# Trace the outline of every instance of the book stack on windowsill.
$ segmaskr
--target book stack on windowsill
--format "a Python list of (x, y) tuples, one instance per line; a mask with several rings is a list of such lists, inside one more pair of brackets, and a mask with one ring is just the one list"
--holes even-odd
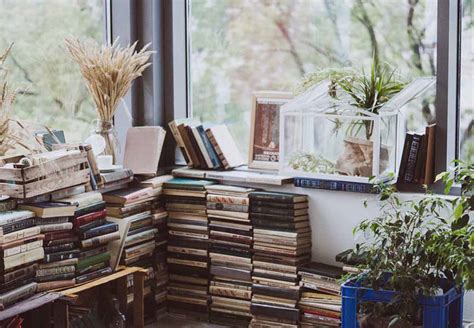
[(196, 120), (190, 119), (181, 119), (170, 122), (169, 126), (177, 144), (181, 151), (188, 167), (204, 169), (229, 169), (244, 165), (245, 163), (235, 142), (226, 125), (219, 125), (206, 128)]
[(59, 200), (62, 202), (77, 206), (72, 220), (76, 239), (79, 247), (78, 260), (76, 267), (76, 283), (83, 283), (111, 273), (110, 260), (110, 254), (107, 250), (107, 244), (115, 240), (120, 238), (117, 225), (106, 220), (105, 203), (102, 198), (102, 194), (96, 191), (93, 191), (75, 195)]
[(252, 273), (252, 256), (251, 252), (252, 242), (252, 226), (249, 215), (249, 201), (248, 194), (255, 189), (220, 185), (211, 185), (206, 188), (208, 192), (207, 199), (207, 212), (209, 220), (210, 238), (211, 245), (209, 252), (211, 263), (211, 280), (209, 289), (211, 296), (211, 305), (210, 318), (212, 323), (225, 324), (232, 322), (235, 326), (239, 325), (247, 327), (251, 319), (250, 308), (251, 303)]
[(311, 255), (311, 232), (309, 224), (307, 195), (258, 191), (249, 193), (250, 203), (250, 215), (254, 229), (253, 262), (253, 292), (251, 310), (253, 316), (251, 327), (273, 326), (290, 327), (298, 327), (299, 313), (297, 306), (299, 291), (297, 271), (299, 267), (309, 262)]
[(162, 193), (162, 187), (163, 183), (172, 179), (172, 175), (164, 175), (145, 180), (140, 183), (141, 186), (146, 187), (152, 187), (154, 196), (151, 206), (152, 221), (154, 226), (158, 231), (155, 237), (154, 270), (155, 269), (154, 291), (154, 295), (156, 306), (156, 316), (159, 317), (166, 314), (167, 310), (166, 304), (166, 300), (168, 280), (168, 272), (166, 260), (167, 254), (167, 243), (168, 239), (167, 222), (168, 213), (166, 212), (164, 196)]
[(434, 183), (434, 161), (436, 125), (433, 124), (426, 127), (425, 134), (407, 133), (406, 135), (397, 181), (397, 189), (402, 191), (406, 189), (409, 190), (411, 185), (420, 185), (424, 184), (428, 185)]
[(36, 280), (38, 283), (37, 291), (42, 291), (72, 286), (76, 283), (75, 279), (76, 265), (78, 261), (79, 250), (77, 246), (77, 238), (74, 233), (73, 228), (73, 224), (70, 220), (70, 217), (74, 216), (76, 206), (59, 202), (45, 202), (19, 205), (20, 209), (28, 210), (35, 213), (36, 223), (44, 237), (43, 245), (45, 255), (36, 272)]
[(208, 246), (209, 232), (206, 208), (206, 187), (214, 183), (204, 180), (180, 179), (173, 179), (163, 184), (163, 192), (166, 198), (166, 208), (168, 212), (168, 230), (169, 238), (167, 248), (168, 252), (167, 259), (169, 275), (168, 293), (167, 298), (168, 312), (182, 314), (199, 319), (208, 320), (209, 304), (208, 287), (210, 274), (209, 269), (209, 259)]
[(0, 278), (0, 310), (24, 298), (31, 296), (37, 290), (37, 284), (35, 281), (36, 270), (38, 269), (38, 262), (44, 258), (43, 240), (44, 236), (40, 231), (40, 227), (35, 226), (34, 221), (34, 213), (30, 211), (20, 210), (15, 210), (16, 202), (8, 197), (3, 197), (0, 201), (0, 269), (1, 273)]
[(337, 267), (320, 263), (312, 262), (300, 268), (299, 273), (301, 280), (300, 284), (302, 288), (301, 295), (298, 305), (301, 311), (301, 327), (340, 327), (341, 323), (341, 312), (342, 302), (340, 292), (341, 285), (338, 281), (341, 277), (343, 273), (342, 269)]

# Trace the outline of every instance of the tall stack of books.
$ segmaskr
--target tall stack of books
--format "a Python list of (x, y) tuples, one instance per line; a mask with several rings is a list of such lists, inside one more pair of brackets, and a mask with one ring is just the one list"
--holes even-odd
[(301, 322), (301, 327), (340, 327), (341, 323), (341, 312), (342, 302), (340, 294), (341, 285), (338, 281), (344, 272), (341, 268), (316, 262), (312, 262), (300, 268), (299, 273), (301, 280), (300, 284), (302, 288), (302, 293), (298, 305), (302, 313)]
[(158, 231), (155, 238), (155, 252), (154, 256), (155, 274), (155, 279), (154, 294), (156, 306), (156, 316), (160, 317), (166, 314), (167, 311), (166, 300), (168, 281), (168, 274), (166, 258), (167, 256), (167, 247), (168, 237), (167, 220), (168, 214), (166, 210), (164, 195), (162, 195), (162, 184), (167, 181), (171, 180), (173, 177), (170, 175), (164, 175), (145, 180), (140, 183), (141, 186), (153, 188), (154, 198), (152, 204), (151, 210), (153, 225)]
[(299, 310), (297, 306), (299, 288), (297, 271), (299, 267), (309, 262), (311, 257), (311, 232), (309, 224), (307, 195), (272, 192), (257, 191), (249, 193), (250, 203), (250, 215), (254, 230), (253, 259), (253, 292), (251, 310), (253, 316), (251, 327), (272, 326), (297, 327), (299, 319)]
[(45, 255), (36, 272), (36, 280), (38, 283), (37, 291), (43, 291), (63, 287), (73, 286), (75, 283), (75, 273), (78, 260), (79, 251), (76, 241), (77, 239), (73, 230), (73, 223), (69, 220), (74, 214), (77, 206), (58, 202), (43, 202), (39, 203), (18, 205), (20, 209), (28, 210), (35, 213), (36, 223), (44, 237), (44, 249)]
[(163, 183), (163, 192), (166, 197), (166, 208), (168, 212), (168, 228), (169, 238), (167, 248), (168, 252), (167, 259), (169, 275), (168, 293), (167, 298), (168, 312), (182, 314), (200, 319), (208, 320), (209, 304), (208, 288), (210, 275), (209, 268), (208, 242), (209, 236), (208, 222), (206, 210), (206, 187), (214, 183), (210, 181), (187, 179), (173, 179)]
[(107, 244), (120, 238), (117, 224), (110, 222), (106, 220), (105, 203), (102, 198), (102, 194), (96, 191), (75, 195), (59, 200), (62, 202), (75, 205), (76, 209), (72, 221), (79, 248), (78, 259), (76, 270), (76, 283), (83, 283), (111, 273), (112, 269), (110, 266), (110, 254), (107, 250)]
[(16, 203), (7, 197), (3, 197), (0, 201), (0, 269), (1, 273), (0, 280), (0, 310), (16, 302), (33, 294), (37, 288), (37, 284), (35, 281), (36, 270), (38, 269), (38, 262), (44, 258), (43, 240), (44, 236), (40, 232), (40, 227), (35, 226), (33, 212), (24, 210), (14, 210)]
[(207, 129), (197, 121), (193, 119), (180, 119), (168, 123), (177, 144), (181, 151), (188, 167), (207, 169), (228, 169), (244, 165), (245, 163), (235, 142), (226, 125), (221, 125), (213, 126)]
[(249, 215), (249, 201), (248, 194), (255, 189), (221, 185), (211, 185), (206, 187), (208, 192), (207, 199), (207, 211), (209, 220), (210, 236), (211, 243), (209, 253), (211, 264), (211, 279), (209, 290), (211, 297), (211, 305), (210, 318), (213, 323), (224, 324), (231, 322), (235, 325), (248, 326), (251, 319), (250, 309), (251, 301), (252, 275), (252, 256), (251, 252), (252, 242), (252, 227)]

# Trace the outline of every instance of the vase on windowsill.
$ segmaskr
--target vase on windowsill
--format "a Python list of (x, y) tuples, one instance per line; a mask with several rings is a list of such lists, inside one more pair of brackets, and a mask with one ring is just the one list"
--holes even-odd
[(101, 120), (97, 120), (96, 129), (95, 127), (94, 134), (100, 136), (105, 141), (105, 145), (104, 149), (101, 153), (96, 155), (111, 155), (113, 160), (113, 165), (117, 164), (118, 157), (119, 145), (116, 131), (114, 126), (112, 120), (107, 120), (105, 121)]

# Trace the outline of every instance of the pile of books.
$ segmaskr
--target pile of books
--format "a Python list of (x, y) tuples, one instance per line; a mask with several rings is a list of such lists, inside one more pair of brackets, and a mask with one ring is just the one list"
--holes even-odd
[(221, 185), (211, 185), (206, 187), (208, 192), (207, 199), (207, 210), (209, 221), (211, 247), (209, 253), (211, 264), (211, 280), (209, 288), (211, 296), (211, 307), (210, 316), (211, 322), (219, 324), (227, 324), (231, 321), (233, 325), (248, 326), (251, 319), (250, 308), (251, 303), (252, 273), (252, 257), (251, 250), (253, 237), (249, 213), (249, 200), (248, 196), (254, 189)]
[(340, 294), (341, 285), (338, 281), (344, 272), (341, 268), (316, 262), (312, 262), (300, 268), (299, 273), (301, 279), (300, 284), (302, 288), (301, 293), (301, 297), (298, 304), (302, 314), (301, 319), (301, 327), (340, 327), (341, 323), (341, 314), (342, 302)]
[[(145, 297), (149, 300), (153, 297), (152, 289), (155, 281), (155, 268), (153, 262), (153, 258), (155, 250), (155, 237), (158, 231), (154, 225), (152, 213), (152, 203), (155, 197), (153, 189), (154, 188), (139, 186), (111, 191), (103, 194), (103, 197), (106, 202), (106, 210), (110, 221), (115, 223), (124, 227), (121, 232), (121, 242), (117, 250), (119, 257), (115, 263), (115, 267), (118, 263), (129, 266), (138, 266), (147, 269), (149, 273), (145, 280)], [(130, 276), (128, 282), (129, 293), (128, 294), (128, 303), (133, 303), (133, 277)], [(145, 310), (149, 313), (154, 312), (154, 306), (147, 306)], [(146, 301), (146, 304), (153, 305), (155, 301)]]
[(110, 222), (106, 220), (105, 203), (102, 198), (102, 194), (96, 191), (92, 191), (60, 199), (61, 202), (77, 206), (72, 221), (77, 242), (79, 247), (78, 258), (76, 269), (76, 283), (83, 283), (111, 273), (113, 271), (110, 265), (110, 254), (107, 250), (107, 244), (120, 238), (117, 224)]
[(38, 269), (38, 262), (44, 258), (43, 240), (44, 236), (40, 232), (40, 228), (34, 225), (34, 212), (23, 210), (15, 210), (16, 202), (5, 196), (0, 201), (0, 268), (1, 272), (0, 281), (0, 310), (16, 302), (33, 294), (37, 288), (37, 284), (35, 281), (36, 270)]
[(397, 186), (400, 187), (407, 184), (432, 184), (434, 181), (434, 161), (436, 125), (433, 124), (426, 127), (425, 134), (409, 133), (406, 134), (404, 146), (398, 174)]
[(127, 188), (134, 178), (134, 175), (132, 170), (124, 168), (120, 168), (122, 169), (118, 169), (108, 172), (104, 172), (100, 173), (100, 180), (101, 182), (99, 190), (104, 193), (110, 191)]
[(189, 167), (207, 169), (228, 169), (244, 165), (245, 163), (235, 142), (226, 125), (217, 125), (206, 129), (202, 124), (192, 119), (181, 119), (170, 122), (169, 126), (177, 144), (181, 151), (186, 162)]
[(272, 326), (297, 327), (299, 319), (299, 310), (297, 306), (299, 289), (298, 268), (311, 260), (311, 232), (309, 224), (307, 195), (272, 192), (257, 191), (249, 193), (250, 203), (250, 215), (254, 230), (253, 259), (253, 292), (251, 310), (253, 316), (251, 327)]
[(58, 288), (73, 286), (75, 283), (76, 267), (79, 254), (79, 250), (77, 246), (77, 238), (73, 230), (73, 223), (69, 220), (74, 214), (77, 206), (53, 201), (28, 204), (20, 204), (18, 208), (31, 211), (35, 213), (36, 223), (44, 237), (43, 245), (45, 255), (36, 272), (36, 280), (38, 283), (37, 291), (43, 291)]
[(209, 280), (209, 262), (208, 245), (209, 233), (206, 209), (206, 187), (214, 183), (210, 181), (187, 179), (173, 179), (163, 183), (163, 193), (166, 197), (166, 208), (168, 212), (168, 230), (169, 238), (167, 248), (168, 252), (167, 259), (169, 275), (169, 281), (167, 298), (168, 312), (182, 314), (199, 319), (208, 320), (209, 304), (208, 288)]

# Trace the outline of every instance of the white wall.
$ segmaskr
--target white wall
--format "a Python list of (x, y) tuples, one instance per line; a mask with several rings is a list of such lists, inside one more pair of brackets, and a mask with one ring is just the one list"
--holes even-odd
[[(265, 187), (266, 190), (284, 191), (291, 192), (308, 194), (309, 198), (310, 214), (312, 233), (312, 256), (313, 260), (330, 264), (337, 264), (334, 258), (336, 254), (354, 246), (354, 239), (352, 233), (353, 227), (363, 219), (373, 217), (377, 214), (378, 208), (375, 195), (357, 193), (319, 190), (288, 186), (284, 187)], [(464, 319), (474, 321), (474, 293), (465, 296), (464, 311)], [(367, 210), (362, 203), (367, 199), (369, 201)], [(408, 194), (404, 194), (403, 197), (417, 197), (417, 195)]]

